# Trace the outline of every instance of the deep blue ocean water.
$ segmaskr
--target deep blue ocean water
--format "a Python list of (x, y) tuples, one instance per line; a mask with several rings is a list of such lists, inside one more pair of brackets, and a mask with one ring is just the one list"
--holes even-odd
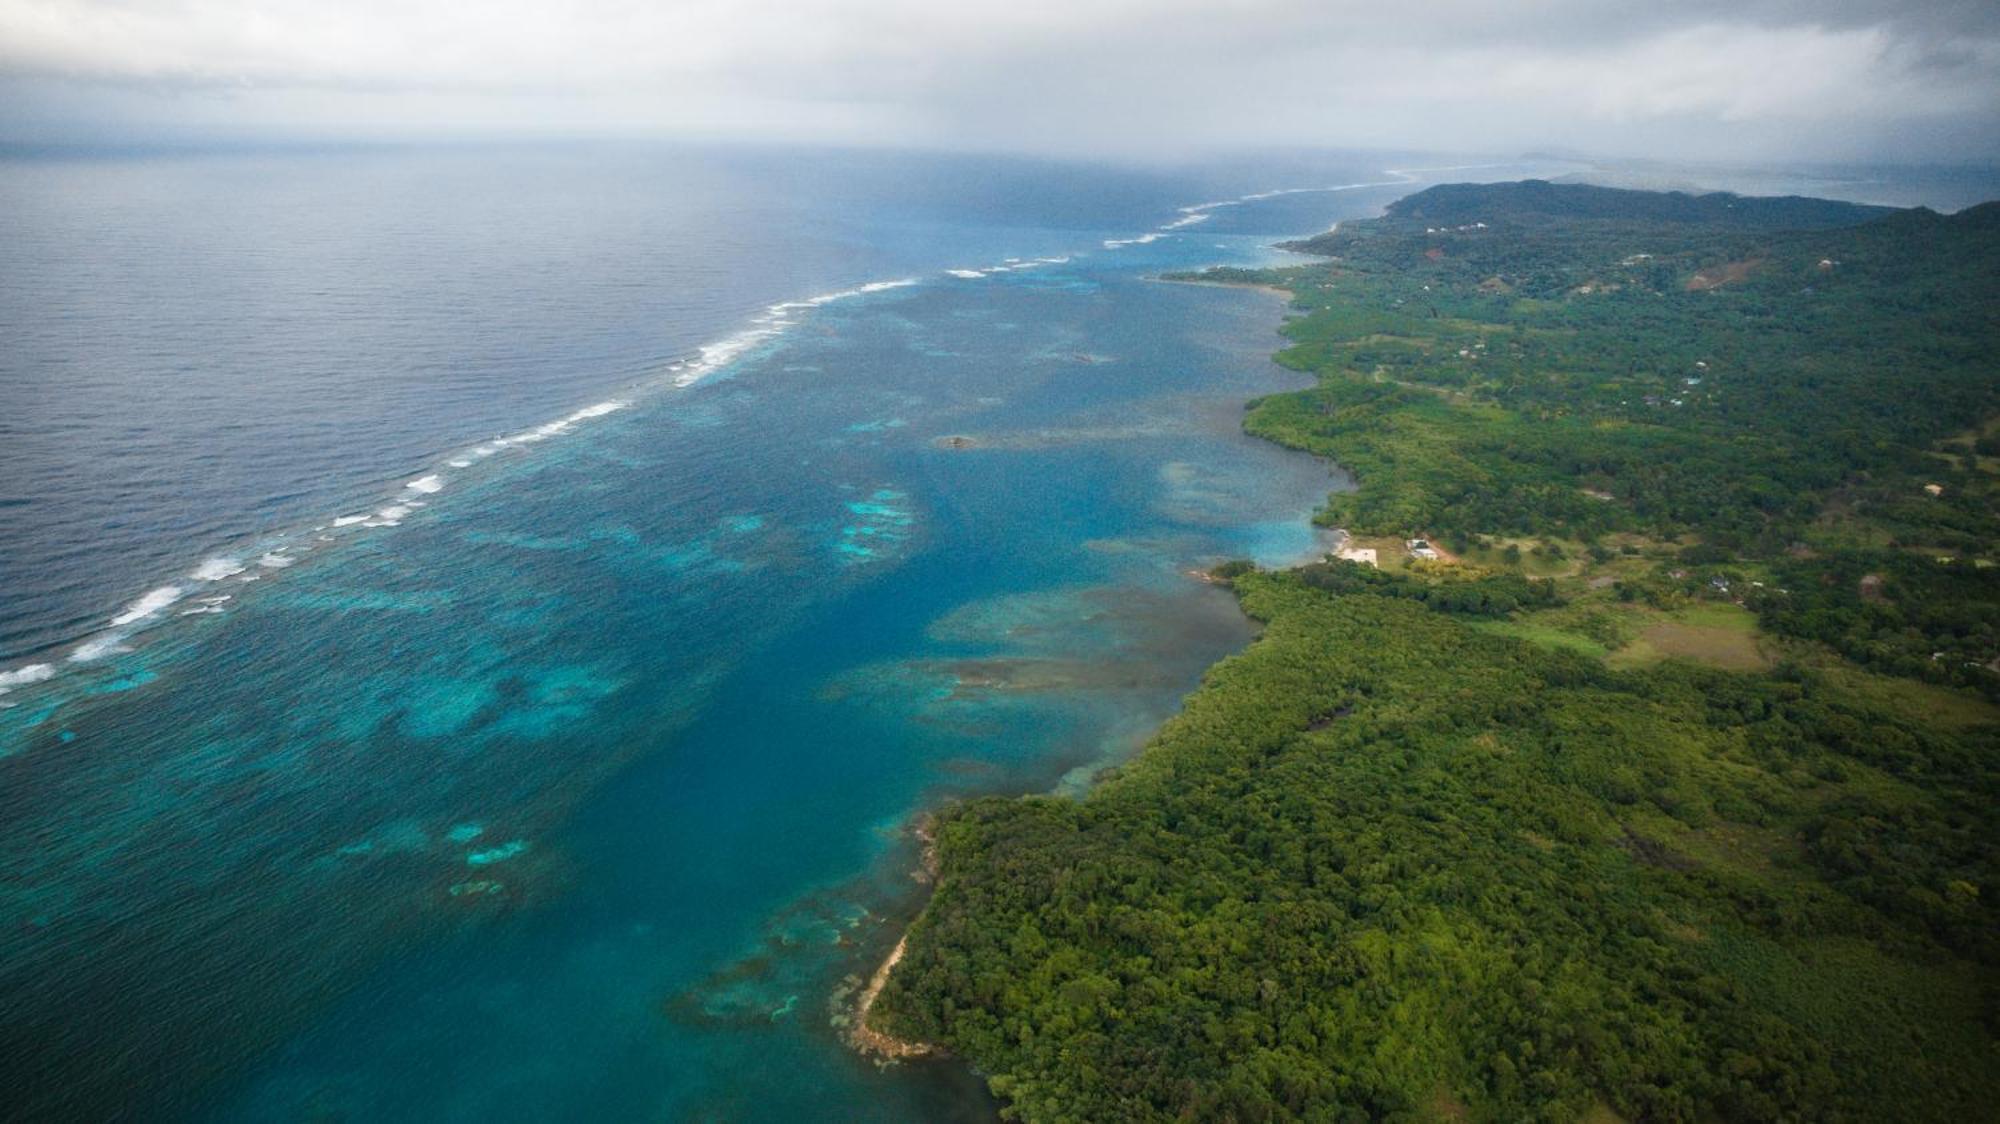
[[(1409, 185), (1266, 193), (1400, 180), (1377, 159), (1315, 158), (1150, 172), (954, 157), (584, 147), (68, 156), (0, 160), (0, 841), (0, 1089), (24, 1115), (239, 1120), (948, 1120), (991, 1116), (975, 1077), (947, 1064), (876, 1070), (840, 1045), (840, 997), (877, 962), (920, 899), (910, 825), (921, 809), (968, 792), (1074, 789), (1141, 743), (1212, 664), (1252, 635), (1231, 599), (1188, 573), (1230, 556), (1282, 563), (1320, 549), (1307, 515), (1340, 480), (1327, 466), (1241, 436), (1242, 400), (1302, 383), (1270, 362), (1283, 307), (1269, 294), (1152, 281), (1162, 269), (1273, 260), (1272, 240), (1371, 213)], [(1513, 177), (1545, 167), (1412, 173), (1412, 180)]]

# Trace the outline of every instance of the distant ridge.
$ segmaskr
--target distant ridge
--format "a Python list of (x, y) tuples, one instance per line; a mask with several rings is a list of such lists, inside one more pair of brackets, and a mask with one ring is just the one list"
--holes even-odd
[(1897, 208), (1796, 196), (1760, 197), (1721, 192), (1701, 194), (1651, 191), (1527, 180), (1512, 183), (1438, 185), (1401, 199), (1387, 208), (1389, 218), (1452, 225), (1481, 221), (1489, 222), (1549, 218), (1691, 224), (1749, 230), (1818, 229), (1858, 225), (1896, 212)]

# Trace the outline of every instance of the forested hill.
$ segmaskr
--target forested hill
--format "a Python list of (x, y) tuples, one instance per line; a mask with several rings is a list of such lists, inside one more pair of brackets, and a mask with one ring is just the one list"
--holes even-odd
[[(1724, 192), (1701, 194), (1644, 191), (1532, 180), (1511, 183), (1437, 185), (1391, 204), (1381, 225), (1419, 224), (1447, 228), (1486, 222), (1489, 226), (1545, 223), (1549, 221), (1693, 226), (1744, 231), (1806, 230), (1858, 225), (1894, 213), (1894, 208), (1796, 196), (1748, 197)], [(1293, 245), (1309, 251), (1319, 251), (1327, 245), (1324, 236)]]
[(1278, 271), (1210, 271), (1203, 279), (1283, 285), (1295, 295), (1280, 362), (1316, 376), (1313, 388), (1252, 403), (1250, 431), (1343, 463), (1359, 481), (1320, 515), (1351, 533), (1355, 556), (1270, 575), (1238, 563), (1217, 569), (1267, 627), (1249, 651), (1219, 666), (1150, 747), (1082, 799), (975, 800), (942, 814), (937, 888), (874, 1012), (883, 1029), (944, 1044), (983, 1071), (1022, 1120), (1958, 1120), (1989, 1117), (2000, 1098), (2000, 366), (2000, 205), (1943, 215), (1814, 201), (1655, 194), (1532, 183), (1432, 189), (1309, 244), (1328, 260)]

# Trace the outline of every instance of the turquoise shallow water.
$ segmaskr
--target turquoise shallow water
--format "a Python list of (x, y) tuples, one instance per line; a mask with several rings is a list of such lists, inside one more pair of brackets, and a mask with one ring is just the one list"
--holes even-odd
[[(945, 1065), (879, 1071), (845, 1051), (833, 1024), (845, 980), (869, 970), (918, 901), (908, 824), (919, 810), (961, 793), (1074, 787), (1139, 744), (1211, 664), (1251, 636), (1230, 598), (1187, 572), (1231, 556), (1281, 563), (1319, 549), (1306, 516), (1337, 480), (1325, 466), (1242, 437), (1241, 401), (1300, 381), (1268, 362), (1282, 308), (1270, 295), (1150, 281), (1162, 268), (1268, 259), (1268, 235), (1372, 211), (1393, 188), (1261, 200), (1149, 241), (1107, 246), (1177, 218), (1156, 208), (1122, 229), (1071, 225), (907, 234), (951, 252), (904, 284), (790, 309), (725, 362), (674, 366), (527, 418), (481, 418), (500, 432), (523, 432), (599, 400), (619, 405), (522, 444), (463, 444), (441, 429), (405, 471), (342, 502), (366, 520), (301, 517), (182, 589), (99, 658), (12, 693), (0, 715), (0, 979), (9, 1085), (33, 1113), (254, 1120), (983, 1119), (992, 1113), (972, 1076)], [(1058, 259), (989, 272), (1010, 254)]]

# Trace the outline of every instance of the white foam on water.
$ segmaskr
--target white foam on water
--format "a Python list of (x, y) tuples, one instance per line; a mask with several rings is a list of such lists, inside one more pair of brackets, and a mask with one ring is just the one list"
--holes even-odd
[[(569, 433), (578, 423), (623, 409), (629, 403), (613, 400), (585, 407), (561, 418), (510, 436), (497, 438), (472, 450), (472, 456), (481, 458), (493, 455), (502, 449), (537, 443)], [(426, 477), (422, 480), (431, 480), (435, 477)]]
[(670, 363), (665, 370), (676, 388), (686, 388), (781, 335), (796, 323), (800, 313), (843, 300), (920, 284), (918, 278), (901, 278), (867, 283), (856, 287), (773, 304), (751, 320), (752, 326), (715, 342), (698, 347), (696, 356)]
[(762, 326), (743, 331), (699, 348), (697, 357), (673, 364), (668, 369), (673, 372), (672, 383), (679, 388), (691, 386), (712, 372), (732, 362), (767, 340), (774, 338), (790, 323), (777, 310), (786, 306), (774, 306), (755, 322)]
[(11, 670), (0, 672), (0, 694), (4, 694), (17, 687), (30, 685), (45, 681), (55, 675), (56, 671), (53, 665), (42, 663), (25, 665)]
[(337, 528), (349, 526), (365, 522), (370, 517), (366, 515), (350, 515), (338, 517), (333, 520), (332, 526)]
[(131, 650), (123, 644), (124, 634), (113, 633), (91, 639), (77, 646), (68, 657), (69, 662), (76, 663), (90, 662), (114, 654)]
[(139, 622), (156, 615), (179, 598), (184, 592), (180, 586), (166, 586), (151, 590), (109, 621), (112, 626), (123, 626)]
[(181, 617), (214, 614), (218, 614), (224, 611), (221, 606), (213, 605), (207, 605), (194, 608), (180, 610), (176, 615)]
[(986, 275), (984, 271), (975, 269), (949, 269), (945, 272), (951, 276), (963, 279), (979, 279)]
[(298, 559), (276, 552), (267, 552), (258, 559), (258, 566), (268, 569), (280, 569), (288, 567), (296, 563)]
[(236, 557), (216, 556), (205, 560), (190, 576), (193, 580), (210, 582), (222, 580), (242, 572), (246, 566)]
[(809, 303), (818, 305), (855, 296), (893, 290), (918, 284), (918, 278), (901, 278), (867, 283), (850, 290), (844, 290), (810, 299)]
[(440, 491), (444, 485), (444, 479), (439, 474), (429, 474), (410, 481), (405, 485), (406, 489), (423, 494), (431, 494)]
[(1126, 246), (1148, 244), (1168, 234), (1183, 230), (1208, 220), (1216, 210), (1297, 194), (1343, 192), (1373, 187), (1396, 186), (1417, 181), (1416, 172), (1436, 172), (1509, 166), (1504, 164), (1478, 164), (1401, 170), (1385, 169), (1385, 174), (1396, 178), (1385, 180), (1333, 185), (1281, 188), (1246, 194), (1235, 198), (1187, 205), (1176, 209), (1180, 217), (1162, 224), (1153, 231), (1128, 238), (1108, 239), (1102, 243), (1105, 249), (1117, 250)]
[[(963, 271), (970, 273), (977, 272), (979, 276), (1035, 269), (1047, 265), (1065, 264), (1073, 259), (1069, 255), (1028, 259), (1008, 258), (1001, 264), (988, 267), (983, 271)], [(959, 275), (961, 271), (953, 270), (948, 272)]]
[(800, 307), (815, 308), (860, 296), (912, 286), (919, 283), (919, 278), (908, 277), (896, 279), (870, 282), (851, 288), (815, 295), (800, 301), (785, 302), (770, 307), (774, 310)]

